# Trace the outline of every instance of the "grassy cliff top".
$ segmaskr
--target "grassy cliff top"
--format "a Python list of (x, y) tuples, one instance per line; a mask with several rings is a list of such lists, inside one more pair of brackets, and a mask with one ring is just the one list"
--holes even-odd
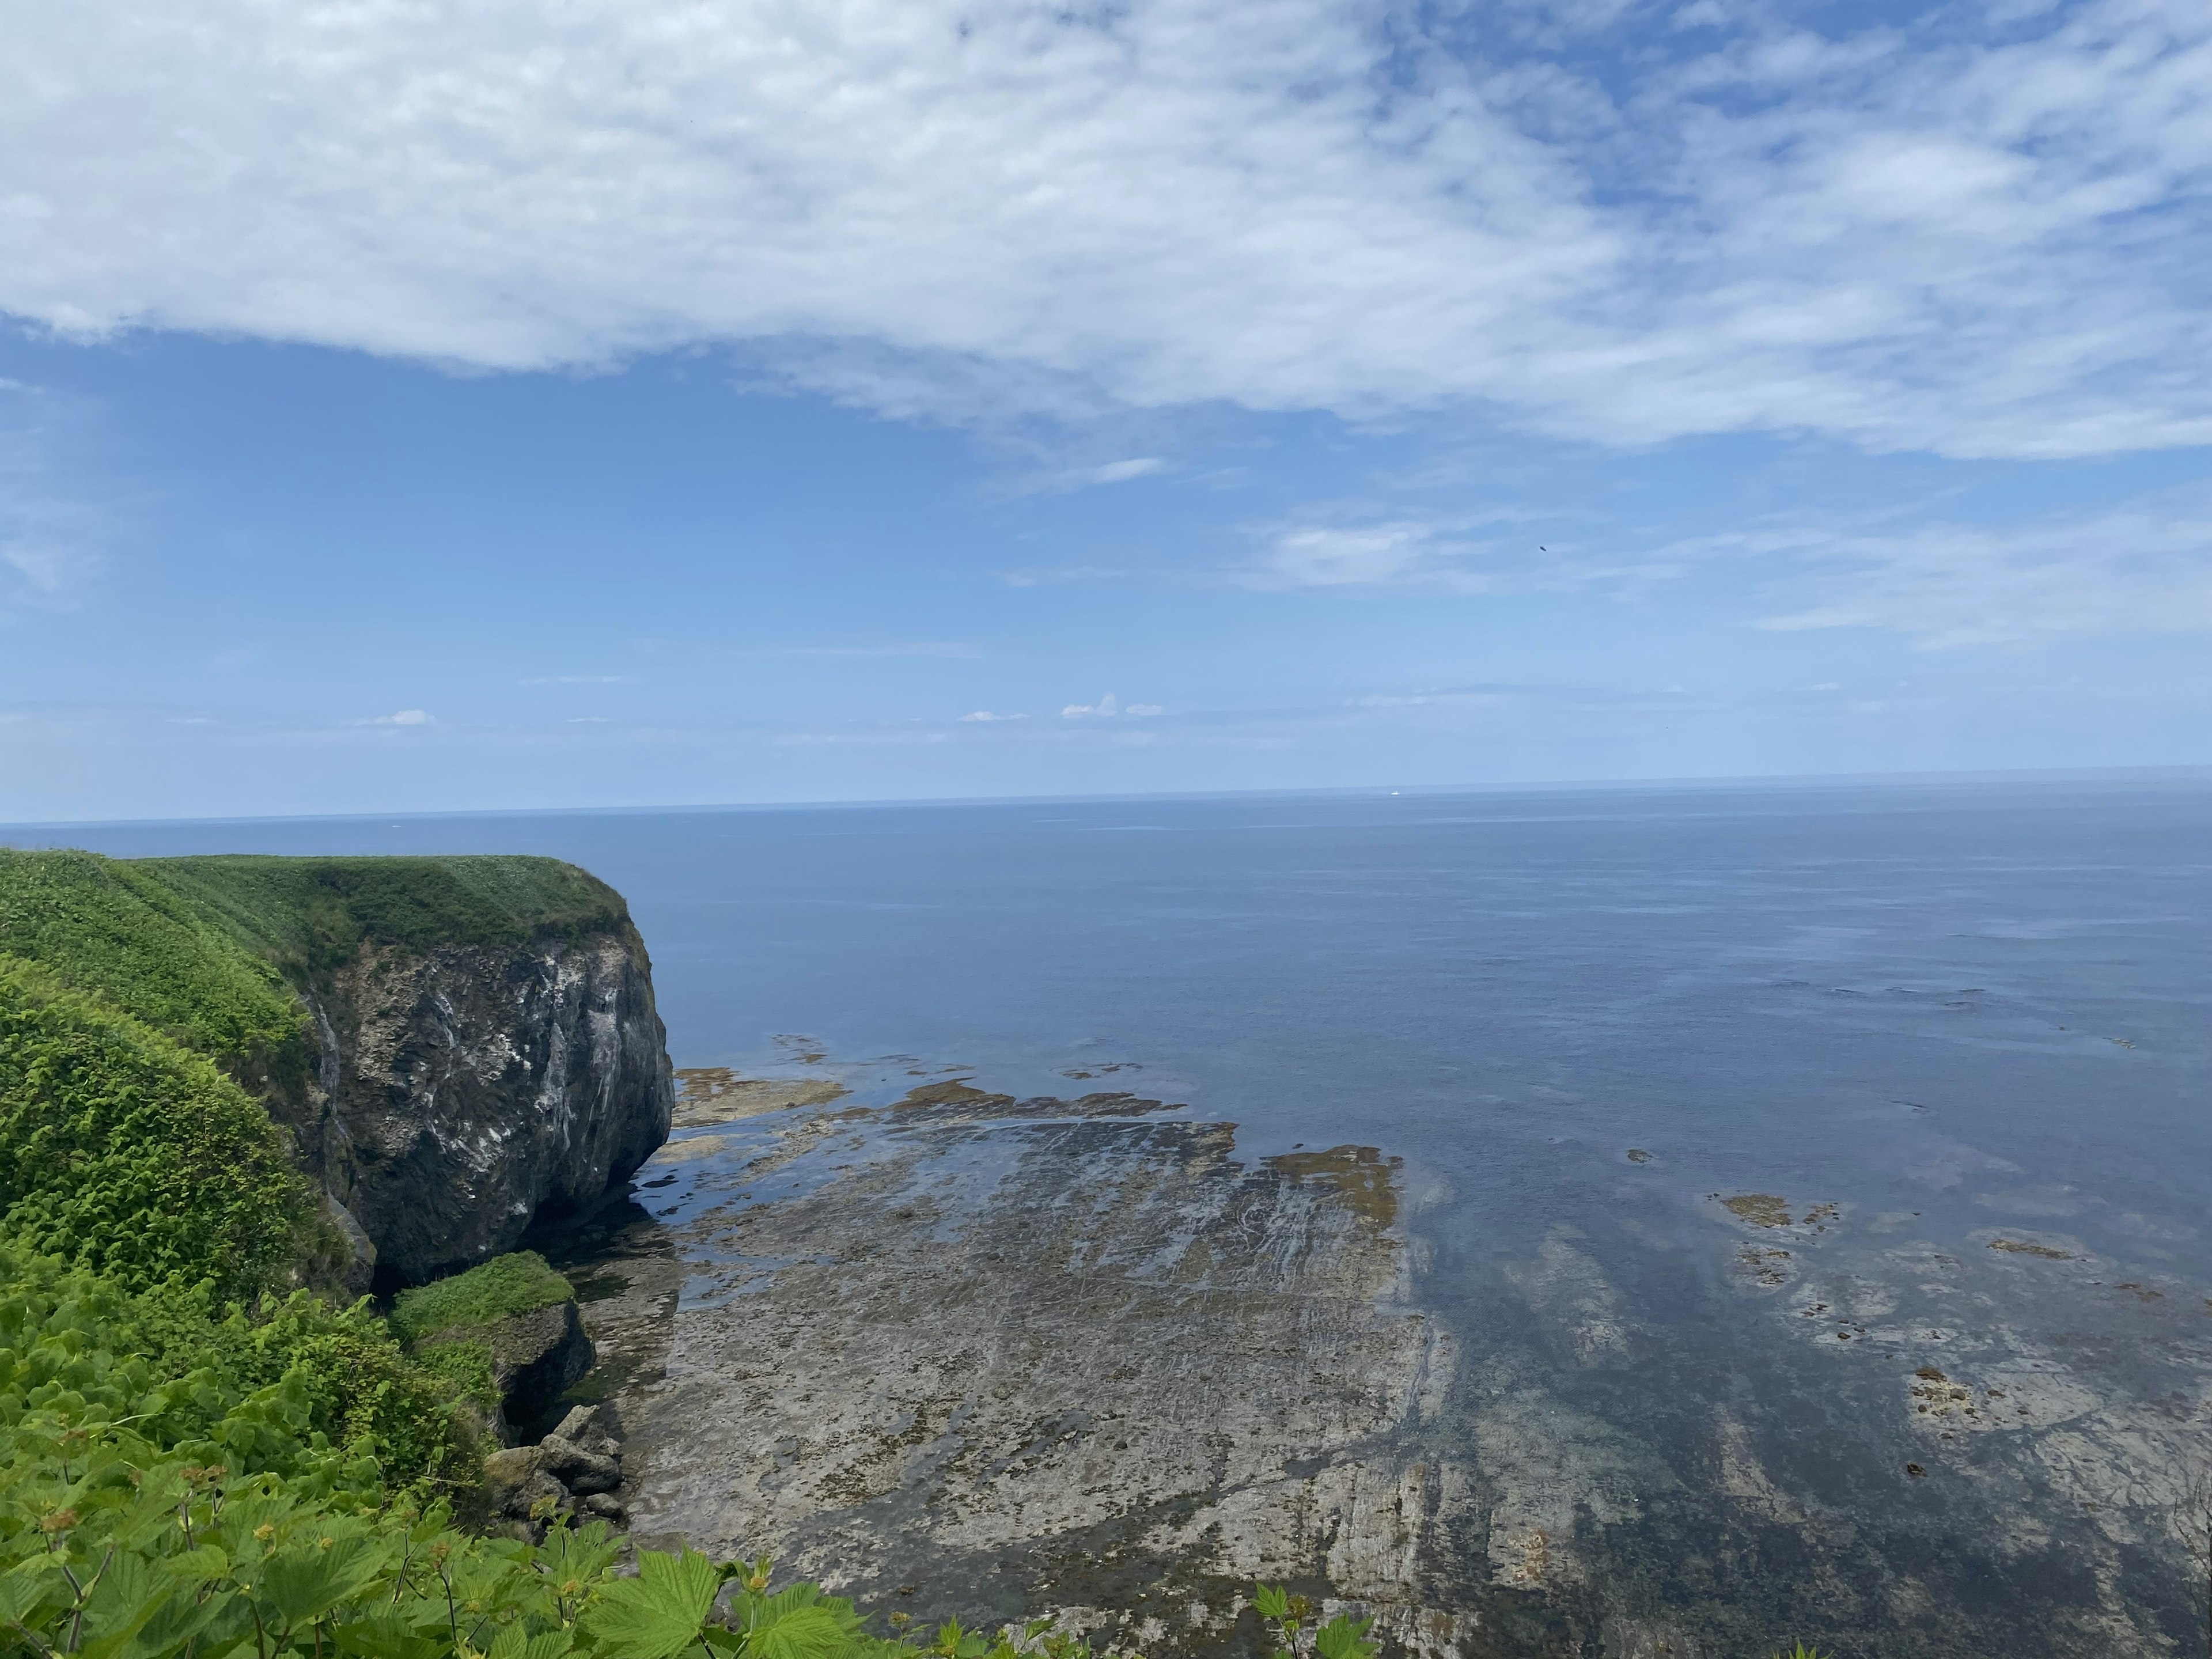
[(574, 866), (548, 858), (520, 855), (312, 857), (220, 855), (130, 861), (132, 869), (177, 894), (286, 971), (325, 971), (350, 959), (367, 941), (406, 947), (508, 945), (622, 927), (629, 923), (626, 905), (613, 890)]
[(27, 853), (0, 850), (0, 954), (38, 963), (53, 980), (144, 1022), (195, 1052), (261, 1071), (304, 1043), (307, 1014), (274, 964), (253, 951), (230, 928), (143, 865), (79, 852)]
[(496, 1257), (460, 1274), (401, 1292), (391, 1316), (392, 1328), (403, 1341), (410, 1343), (457, 1328), (481, 1328), (541, 1307), (563, 1303), (574, 1297), (572, 1285), (536, 1252), (525, 1251)]
[(35, 961), (62, 984), (98, 997), (203, 1054), (258, 1072), (282, 1067), (305, 1040), (305, 1012), (293, 990), (345, 963), (368, 941), (404, 947), (507, 945), (625, 927), (629, 917), (620, 896), (581, 870), (555, 860), (522, 856), (303, 858), (242, 855), (120, 860), (84, 852), (0, 852), (0, 954)]

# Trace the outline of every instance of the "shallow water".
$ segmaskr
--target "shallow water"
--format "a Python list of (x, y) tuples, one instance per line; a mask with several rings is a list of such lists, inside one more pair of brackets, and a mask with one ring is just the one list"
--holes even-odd
[[(1127, 1088), (1236, 1125), (1241, 1157), (1357, 1144), (1396, 1157), (1420, 1299), (1459, 1334), (1459, 1404), (1420, 1431), (1488, 1470), (1487, 1562), (1510, 1577), (1513, 1528), (1554, 1534), (1561, 1586), (1599, 1597), (1586, 1616), (1668, 1617), (1717, 1651), (1772, 1619), (1820, 1622), (1871, 1651), (1936, 1651), (1920, 1596), (1974, 1603), (1983, 1627), (2025, 1652), (2151, 1651), (2183, 1616), (2178, 1561), (2155, 1512), (2206, 1437), (2211, 1279), (2212, 783), (2202, 777), (1996, 784), (1650, 788), (129, 826), (39, 836), (116, 853), (501, 850), (554, 853), (622, 889), (648, 942), (677, 1063), (792, 1073), (813, 1053), (881, 1096), (914, 1074), (956, 1075), (1015, 1096)], [(1940, 1355), (2005, 1422), (1931, 1431), (1912, 1373)], [(1752, 1193), (1784, 1200), (1787, 1227), (1759, 1228), (1717, 1200)]]

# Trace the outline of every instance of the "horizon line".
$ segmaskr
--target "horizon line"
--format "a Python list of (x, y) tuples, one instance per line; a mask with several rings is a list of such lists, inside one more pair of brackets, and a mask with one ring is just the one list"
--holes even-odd
[(972, 796), (861, 797), (763, 801), (690, 802), (607, 806), (559, 805), (43, 820), (0, 823), (0, 833), (219, 824), (349, 823), (580, 816), (607, 817), (900, 807), (963, 806), (1337, 797), (1443, 796), (1745, 787), (1793, 787), (1900, 786), (1948, 781), (1963, 784), (2105, 780), (2212, 780), (2212, 762), (2143, 766), (2022, 768), (1838, 773), (1711, 774), (1516, 781), (1297, 787), (1227, 790), (1066, 793)]

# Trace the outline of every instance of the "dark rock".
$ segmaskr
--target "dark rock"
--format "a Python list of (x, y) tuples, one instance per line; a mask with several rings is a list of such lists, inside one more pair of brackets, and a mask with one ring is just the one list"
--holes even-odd
[(602, 1406), (575, 1406), (545, 1437), (568, 1442), (602, 1456), (620, 1462), (621, 1449), (619, 1419), (611, 1407)]
[(510, 1249), (541, 1209), (556, 1213), (588, 1206), (636, 1169), (667, 1137), (674, 1090), (644, 945), (626, 919), (619, 926), (526, 943), (408, 948), (371, 939), (349, 961), (302, 990), (313, 1015), (321, 1053), (319, 1082), (307, 1100), (277, 1103), (297, 1139), (303, 1163), (342, 1208), (337, 1225), (359, 1233), (386, 1280), (416, 1284)]
[(516, 1447), (493, 1453), (484, 1461), (483, 1486), (486, 1508), (490, 1513), (520, 1520), (532, 1520), (533, 1507), (544, 1499), (552, 1499), (556, 1506), (567, 1504), (569, 1492), (545, 1468), (544, 1456), (538, 1447)]
[(605, 1520), (617, 1526), (626, 1524), (628, 1518), (627, 1510), (619, 1500), (609, 1494), (598, 1493), (579, 1498), (576, 1507), (579, 1513)]
[(562, 1438), (550, 1436), (540, 1444), (541, 1467), (563, 1483), (570, 1492), (580, 1496), (609, 1492), (621, 1484), (621, 1468), (617, 1460), (586, 1449)]

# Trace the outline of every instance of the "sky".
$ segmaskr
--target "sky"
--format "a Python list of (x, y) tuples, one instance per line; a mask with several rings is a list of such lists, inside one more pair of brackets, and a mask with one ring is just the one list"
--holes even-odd
[(2212, 763), (2212, 25), (2203, 0), (1820, 6), (1715, 0), (89, 0), (10, 8), (0, 73), (0, 822)]

